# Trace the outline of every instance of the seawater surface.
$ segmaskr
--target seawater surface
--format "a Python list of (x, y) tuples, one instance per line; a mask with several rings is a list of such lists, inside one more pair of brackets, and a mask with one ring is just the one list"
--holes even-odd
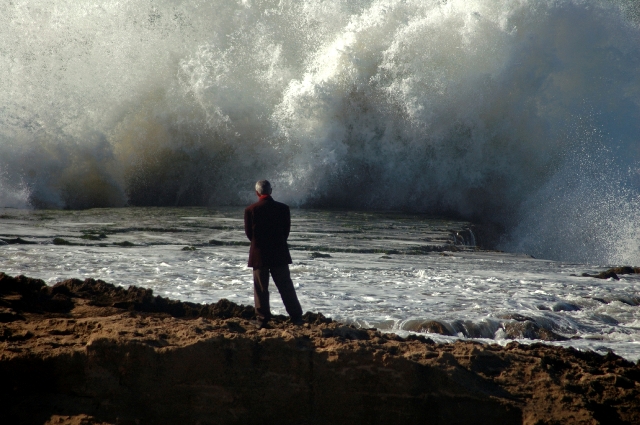
[[(528, 343), (552, 334), (562, 341), (545, 342), (601, 352), (612, 351), (635, 362), (640, 356), (640, 275), (621, 275), (619, 281), (580, 277), (583, 272), (596, 273), (607, 265), (576, 264), (536, 259), (529, 255), (477, 250), (472, 227), (468, 222), (397, 213), (292, 209), (292, 233), (289, 240), (293, 261), (291, 273), (304, 311), (320, 312), (340, 321), (402, 334), (433, 331), (433, 321), (438, 323), (452, 335), (428, 334), (440, 342), (464, 337), (503, 344), (514, 339)], [(127, 208), (74, 211), (1, 209), (0, 214), (0, 239), (13, 243), (18, 238), (35, 244), (9, 244), (0, 246), (1, 270), (12, 275), (24, 274), (53, 284), (67, 278), (97, 278), (121, 286), (137, 285), (153, 289), (156, 295), (207, 304), (225, 298), (241, 304), (253, 304), (251, 272), (247, 267), (248, 242), (243, 232), (242, 207), (219, 208)], [(286, 314), (276, 290), (272, 285), (272, 312)]]

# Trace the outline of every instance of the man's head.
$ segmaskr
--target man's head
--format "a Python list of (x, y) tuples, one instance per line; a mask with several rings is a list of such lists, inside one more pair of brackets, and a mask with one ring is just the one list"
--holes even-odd
[(256, 181), (255, 189), (257, 194), (260, 195), (270, 195), (272, 192), (272, 188), (270, 182), (267, 180), (261, 180), (257, 182)]

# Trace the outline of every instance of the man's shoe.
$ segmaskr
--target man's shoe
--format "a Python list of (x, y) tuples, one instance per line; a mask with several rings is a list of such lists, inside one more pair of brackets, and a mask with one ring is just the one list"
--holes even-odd
[(304, 325), (305, 322), (304, 321), (301, 317), (296, 317), (298, 318), (292, 318), (290, 319), (292, 324), (296, 326), (300, 326)]
[(265, 322), (260, 320), (256, 320), (254, 323), (258, 329), (271, 329), (271, 327), (268, 322)]

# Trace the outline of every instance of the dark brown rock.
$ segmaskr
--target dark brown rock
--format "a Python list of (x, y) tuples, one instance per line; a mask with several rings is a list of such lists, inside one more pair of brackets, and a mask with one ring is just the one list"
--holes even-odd
[(523, 338), (530, 339), (536, 339), (546, 341), (563, 341), (568, 339), (568, 338), (558, 334), (552, 330), (545, 328), (533, 321), (529, 320), (521, 321), (507, 322), (503, 324), (505, 334), (508, 339), (519, 339)]
[(4, 241), (5, 243), (10, 245), (13, 244), (37, 244), (37, 242), (24, 240), (23, 238), (18, 237), (16, 238), (1, 238), (0, 241)]
[[(282, 317), (275, 317), (271, 329), (257, 329), (247, 317), (250, 309), (225, 300), (205, 306), (164, 299), (143, 288), (121, 288), (98, 281), (69, 280), (50, 288), (38, 280), (0, 275), (0, 300), (5, 309), (16, 303), (37, 308), (22, 311), (23, 319), (0, 325), (0, 375), (5, 390), (0, 400), (3, 423), (38, 424), (209, 424), (266, 423), (293, 424), (551, 424), (640, 423), (640, 367), (611, 353), (606, 356), (539, 344), (523, 345), (511, 343), (504, 347), (461, 341), (451, 344), (436, 344), (420, 335), (404, 339), (396, 335), (348, 326), (312, 313), (305, 314), (305, 325), (295, 327)], [(41, 307), (57, 298), (74, 305), (68, 312), (48, 311)], [(528, 318), (513, 318), (515, 325), (533, 326)]]
[(447, 328), (443, 323), (432, 320), (421, 322), (413, 322), (405, 324), (404, 329), (412, 331), (426, 333), (433, 333), (442, 335), (446, 335), (451, 336), (456, 334)]
[(640, 267), (622, 266), (624, 267), (617, 267), (611, 268), (605, 271), (595, 274), (582, 273), (582, 277), (590, 277), (602, 279), (607, 279), (612, 278), (615, 280), (620, 280), (618, 275), (631, 274), (640, 274)]

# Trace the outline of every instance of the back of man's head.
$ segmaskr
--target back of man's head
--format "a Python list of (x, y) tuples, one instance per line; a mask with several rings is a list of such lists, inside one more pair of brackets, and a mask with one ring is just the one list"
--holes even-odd
[(256, 192), (260, 195), (270, 195), (272, 192), (272, 188), (270, 182), (267, 180), (261, 180), (257, 182), (256, 183), (255, 188)]

